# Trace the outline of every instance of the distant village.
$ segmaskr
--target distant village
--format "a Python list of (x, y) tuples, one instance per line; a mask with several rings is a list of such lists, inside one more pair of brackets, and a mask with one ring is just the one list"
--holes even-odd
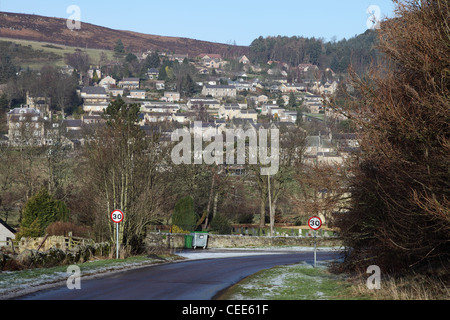
[[(86, 130), (105, 123), (104, 113), (110, 102), (121, 97), (126, 103), (135, 103), (140, 105), (140, 126), (144, 131), (165, 123), (176, 127), (193, 126), (194, 121), (202, 121), (204, 128), (213, 128), (220, 132), (227, 128), (257, 128), (261, 126), (294, 126), (307, 122), (323, 122), (324, 120), (345, 121), (346, 117), (334, 108), (325, 105), (325, 100), (336, 92), (340, 81), (331, 69), (320, 71), (317, 66), (310, 64), (299, 64), (293, 73), (292, 67), (280, 61), (268, 61), (266, 65), (252, 64), (246, 55), (233, 59), (223, 59), (220, 54), (201, 54), (195, 57), (180, 55), (159, 53), (160, 58), (189, 64), (194, 67), (202, 81), (195, 81), (196, 93), (191, 95), (182, 94), (177, 86), (160, 79), (159, 68), (148, 68), (145, 78), (124, 78), (117, 80), (92, 65), (80, 83), (77, 93), (82, 102), (82, 114), (67, 116), (57, 116), (51, 112), (49, 98), (43, 96), (27, 94), (26, 103), (19, 108), (11, 109), (7, 115), (8, 134), (2, 142), (13, 146), (28, 145), (49, 145), (62, 142), (74, 148), (84, 143)], [(306, 156), (315, 161), (340, 164), (349, 153), (358, 151), (358, 142), (355, 135), (338, 133), (329, 130), (307, 138)], [(67, 66), (61, 70), (69, 74), (74, 73), (74, 67)], [(137, 59), (146, 59), (151, 51), (137, 55)], [(233, 68), (227, 67), (231, 62), (238, 66), (239, 71), (229, 71)]]

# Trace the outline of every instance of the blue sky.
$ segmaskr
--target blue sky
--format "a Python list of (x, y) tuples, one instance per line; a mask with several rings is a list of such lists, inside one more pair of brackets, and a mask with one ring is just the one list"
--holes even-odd
[(111, 28), (165, 36), (176, 36), (223, 43), (235, 43), (241, 45), (247, 45), (260, 36), (300, 36), (322, 38), (326, 40), (350, 38), (367, 30), (367, 20), (369, 16), (366, 11), (371, 4), (380, 7), (381, 18), (392, 17), (394, 5), (391, 0), (262, 0), (258, 1), (234, 0), (219, 1), (215, 0), (152, 0), (142, 1), (66, 0), (0, 0), (0, 11), (34, 14), (62, 18), (68, 18), (67, 8), (72, 5), (80, 7), (81, 21)]

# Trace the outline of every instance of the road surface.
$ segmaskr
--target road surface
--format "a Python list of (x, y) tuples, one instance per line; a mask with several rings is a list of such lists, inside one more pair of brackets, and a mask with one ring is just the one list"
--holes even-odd
[[(213, 259), (197, 259), (146, 267), (105, 276), (100, 278), (88, 280), (81, 278), (81, 289), (69, 290), (65, 285), (61, 287), (38, 292), (19, 298), (25, 300), (211, 300), (219, 292), (235, 284), (244, 278), (261, 270), (271, 268), (278, 265), (292, 264), (304, 261), (313, 264), (313, 252), (286, 252), (285, 253), (269, 254), (264, 253)], [(316, 260), (332, 260), (338, 258), (338, 252), (319, 252)]]

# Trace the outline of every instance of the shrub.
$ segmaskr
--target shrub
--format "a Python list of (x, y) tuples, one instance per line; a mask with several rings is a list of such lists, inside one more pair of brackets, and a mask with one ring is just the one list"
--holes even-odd
[(70, 231), (74, 237), (78, 237), (89, 238), (90, 236), (90, 228), (82, 226), (77, 225), (71, 222), (57, 221), (52, 223), (46, 228), (46, 233), (50, 236), (65, 236), (65, 237), (69, 236)]
[(211, 231), (214, 231), (220, 234), (231, 234), (232, 228), (232, 227), (229, 221), (224, 215), (220, 214), (216, 214), (216, 215), (212, 220), (210, 224), (210, 227)]
[(173, 215), (172, 216), (172, 226), (178, 226), (180, 229), (194, 231), (197, 223), (198, 217), (194, 210), (194, 203), (192, 197), (186, 197), (179, 200), (175, 206)]
[(31, 237), (38, 237), (43, 236), (47, 227), (52, 223), (56, 221), (67, 221), (69, 211), (64, 202), (53, 199), (46, 189), (42, 188), (39, 192), (28, 200), (23, 210), (23, 214), (20, 226), (20, 231), (16, 237), (19, 239), (24, 236)]

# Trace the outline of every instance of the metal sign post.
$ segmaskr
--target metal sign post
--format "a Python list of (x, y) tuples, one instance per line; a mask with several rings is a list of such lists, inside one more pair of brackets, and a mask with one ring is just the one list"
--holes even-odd
[(317, 249), (316, 240), (317, 230), (319, 230), (322, 224), (322, 222), (320, 218), (316, 216), (312, 216), (308, 221), (308, 225), (313, 231), (314, 229), (314, 267), (316, 267), (316, 259), (317, 255), (316, 253)]
[(116, 223), (116, 259), (119, 259), (119, 223)]
[(111, 219), (116, 225), (116, 259), (119, 259), (119, 224), (123, 221), (124, 217), (124, 215), (122, 211), (118, 210), (114, 210), (111, 214)]
[(317, 249), (316, 251), (317, 248), (316, 243), (316, 236), (317, 232), (318, 231), (314, 230), (314, 267), (316, 267), (316, 260), (317, 262), (316, 255), (317, 257), (316, 253)]

